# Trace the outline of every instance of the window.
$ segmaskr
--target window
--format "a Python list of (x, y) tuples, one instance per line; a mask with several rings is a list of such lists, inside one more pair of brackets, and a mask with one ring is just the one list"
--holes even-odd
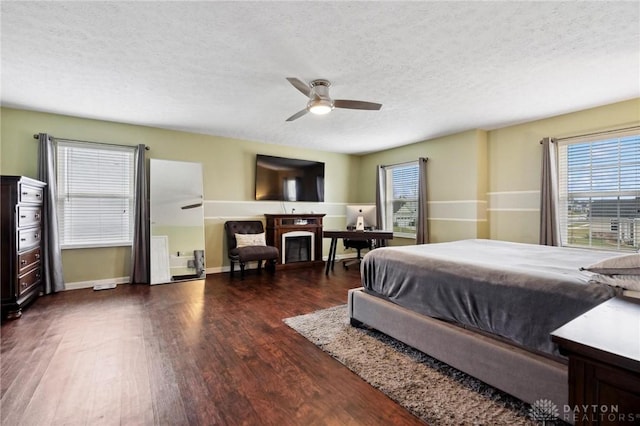
[(395, 235), (403, 237), (412, 238), (416, 238), (416, 227), (418, 204), (418, 161), (415, 162), (405, 163), (398, 165), (384, 167), (385, 190), (383, 200), (386, 214), (384, 219), (385, 223), (384, 229), (392, 229)]
[(570, 246), (620, 250), (637, 250), (640, 245), (640, 197), (640, 135), (636, 134), (597, 140), (570, 141), (560, 141), (558, 147), (559, 176), (560, 220), (563, 245)]
[(57, 140), (56, 151), (57, 156), (58, 222), (62, 248), (69, 248), (131, 245), (133, 230), (134, 170), (134, 148), (63, 140)]

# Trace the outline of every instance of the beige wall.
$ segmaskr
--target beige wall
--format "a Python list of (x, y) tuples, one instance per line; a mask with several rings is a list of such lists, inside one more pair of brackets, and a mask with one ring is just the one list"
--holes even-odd
[(539, 236), (539, 219), (540, 173), (542, 153), (539, 142), (543, 137), (565, 137), (636, 125), (640, 125), (640, 98), (618, 103), (495, 130), (489, 132), (489, 195), (489, 237), (495, 239), (529, 243), (537, 243)]
[[(362, 156), (359, 178), (359, 194), (358, 202), (375, 202), (375, 177), (377, 165), (387, 165), (415, 160), (422, 156), (429, 159), (427, 164), (428, 194), (429, 203), (428, 208), (430, 242), (439, 242), (470, 238), (488, 238), (488, 226), (486, 216), (488, 178), (487, 165), (487, 135), (485, 131), (473, 130)], [(415, 240), (395, 239), (392, 244), (413, 244)]]
[[(539, 142), (545, 136), (564, 137), (636, 125), (640, 125), (640, 98), (623, 102), (490, 131), (475, 130), (433, 139), (362, 156), (360, 162), (358, 202), (373, 202), (375, 198), (375, 171), (377, 165), (385, 165), (415, 160), (419, 157), (428, 157), (428, 198), (430, 243), (470, 238), (485, 238), (532, 243), (538, 243), (541, 152)], [(393, 244), (414, 244), (413, 240), (396, 240)]]
[[(0, 173), (7, 175), (22, 175), (37, 178), (37, 142), (33, 137), (34, 133), (45, 132), (58, 137), (132, 145), (142, 143), (150, 147), (146, 157), (173, 160), (199, 162), (203, 164), (206, 254), (206, 267), (209, 272), (216, 272), (228, 265), (223, 238), (223, 224), (225, 220), (242, 219), (264, 219), (263, 213), (282, 213), (284, 207), (288, 211), (326, 213), (326, 227), (344, 227), (344, 205), (355, 198), (356, 190), (351, 183), (358, 168), (359, 157), (327, 152), (153, 128), (50, 114), (3, 108), (0, 113), (2, 127), (0, 134)], [(325, 162), (325, 203), (300, 203), (256, 202), (254, 198), (254, 179), (255, 157), (256, 153), (321, 161)], [(69, 283), (121, 278), (129, 275), (130, 248), (103, 248), (63, 250), (64, 280)]]
[[(149, 146), (148, 158), (202, 162), (204, 171), (206, 264), (208, 272), (216, 272), (228, 265), (224, 244), (223, 222), (232, 219), (261, 218), (262, 214), (288, 211), (326, 213), (325, 228), (340, 228), (344, 226), (344, 205), (348, 203), (370, 203), (375, 201), (375, 174), (377, 164), (394, 164), (428, 156), (430, 242), (438, 242), (469, 238), (487, 238), (536, 243), (538, 239), (539, 172), (541, 157), (539, 141), (544, 136), (562, 137), (640, 124), (640, 98), (610, 105), (490, 131), (473, 130), (362, 156), (347, 155), (131, 125), (10, 109), (1, 108), (0, 173), (37, 177), (37, 143), (33, 138), (33, 133), (46, 132), (59, 137), (126, 144), (144, 143)], [(325, 203), (254, 202), (254, 165), (256, 153), (322, 161), (326, 163)], [(71, 282), (118, 278), (129, 275), (129, 248), (103, 249), (64, 250), (65, 281)], [(393, 244), (414, 244), (413, 240), (394, 239)]]

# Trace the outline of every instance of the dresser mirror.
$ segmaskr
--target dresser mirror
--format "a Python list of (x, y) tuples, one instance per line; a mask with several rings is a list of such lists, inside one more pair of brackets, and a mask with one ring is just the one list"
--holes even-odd
[(198, 163), (155, 159), (150, 159), (150, 278), (152, 285), (172, 282), (205, 278), (205, 252), (202, 165)]

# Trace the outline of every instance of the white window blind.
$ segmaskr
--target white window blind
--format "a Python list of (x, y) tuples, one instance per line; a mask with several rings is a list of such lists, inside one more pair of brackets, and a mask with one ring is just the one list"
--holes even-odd
[(134, 148), (130, 147), (62, 140), (57, 140), (57, 171), (59, 228), (62, 248), (69, 248), (131, 245), (133, 228), (132, 223), (134, 191)]
[(394, 234), (405, 237), (415, 238), (416, 232), (416, 227), (418, 203), (418, 161), (391, 166), (385, 166), (385, 179), (386, 183), (385, 198), (386, 208), (385, 229), (392, 229)]
[(584, 141), (560, 141), (558, 147), (560, 218), (563, 245), (618, 250), (637, 250), (640, 245), (640, 134), (635, 134)]

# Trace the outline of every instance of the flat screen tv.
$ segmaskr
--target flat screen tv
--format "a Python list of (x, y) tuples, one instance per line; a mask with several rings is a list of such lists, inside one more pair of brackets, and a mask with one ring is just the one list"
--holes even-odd
[(257, 154), (256, 159), (255, 182), (255, 200), (297, 201), (324, 202), (324, 163), (322, 162), (279, 157)]

